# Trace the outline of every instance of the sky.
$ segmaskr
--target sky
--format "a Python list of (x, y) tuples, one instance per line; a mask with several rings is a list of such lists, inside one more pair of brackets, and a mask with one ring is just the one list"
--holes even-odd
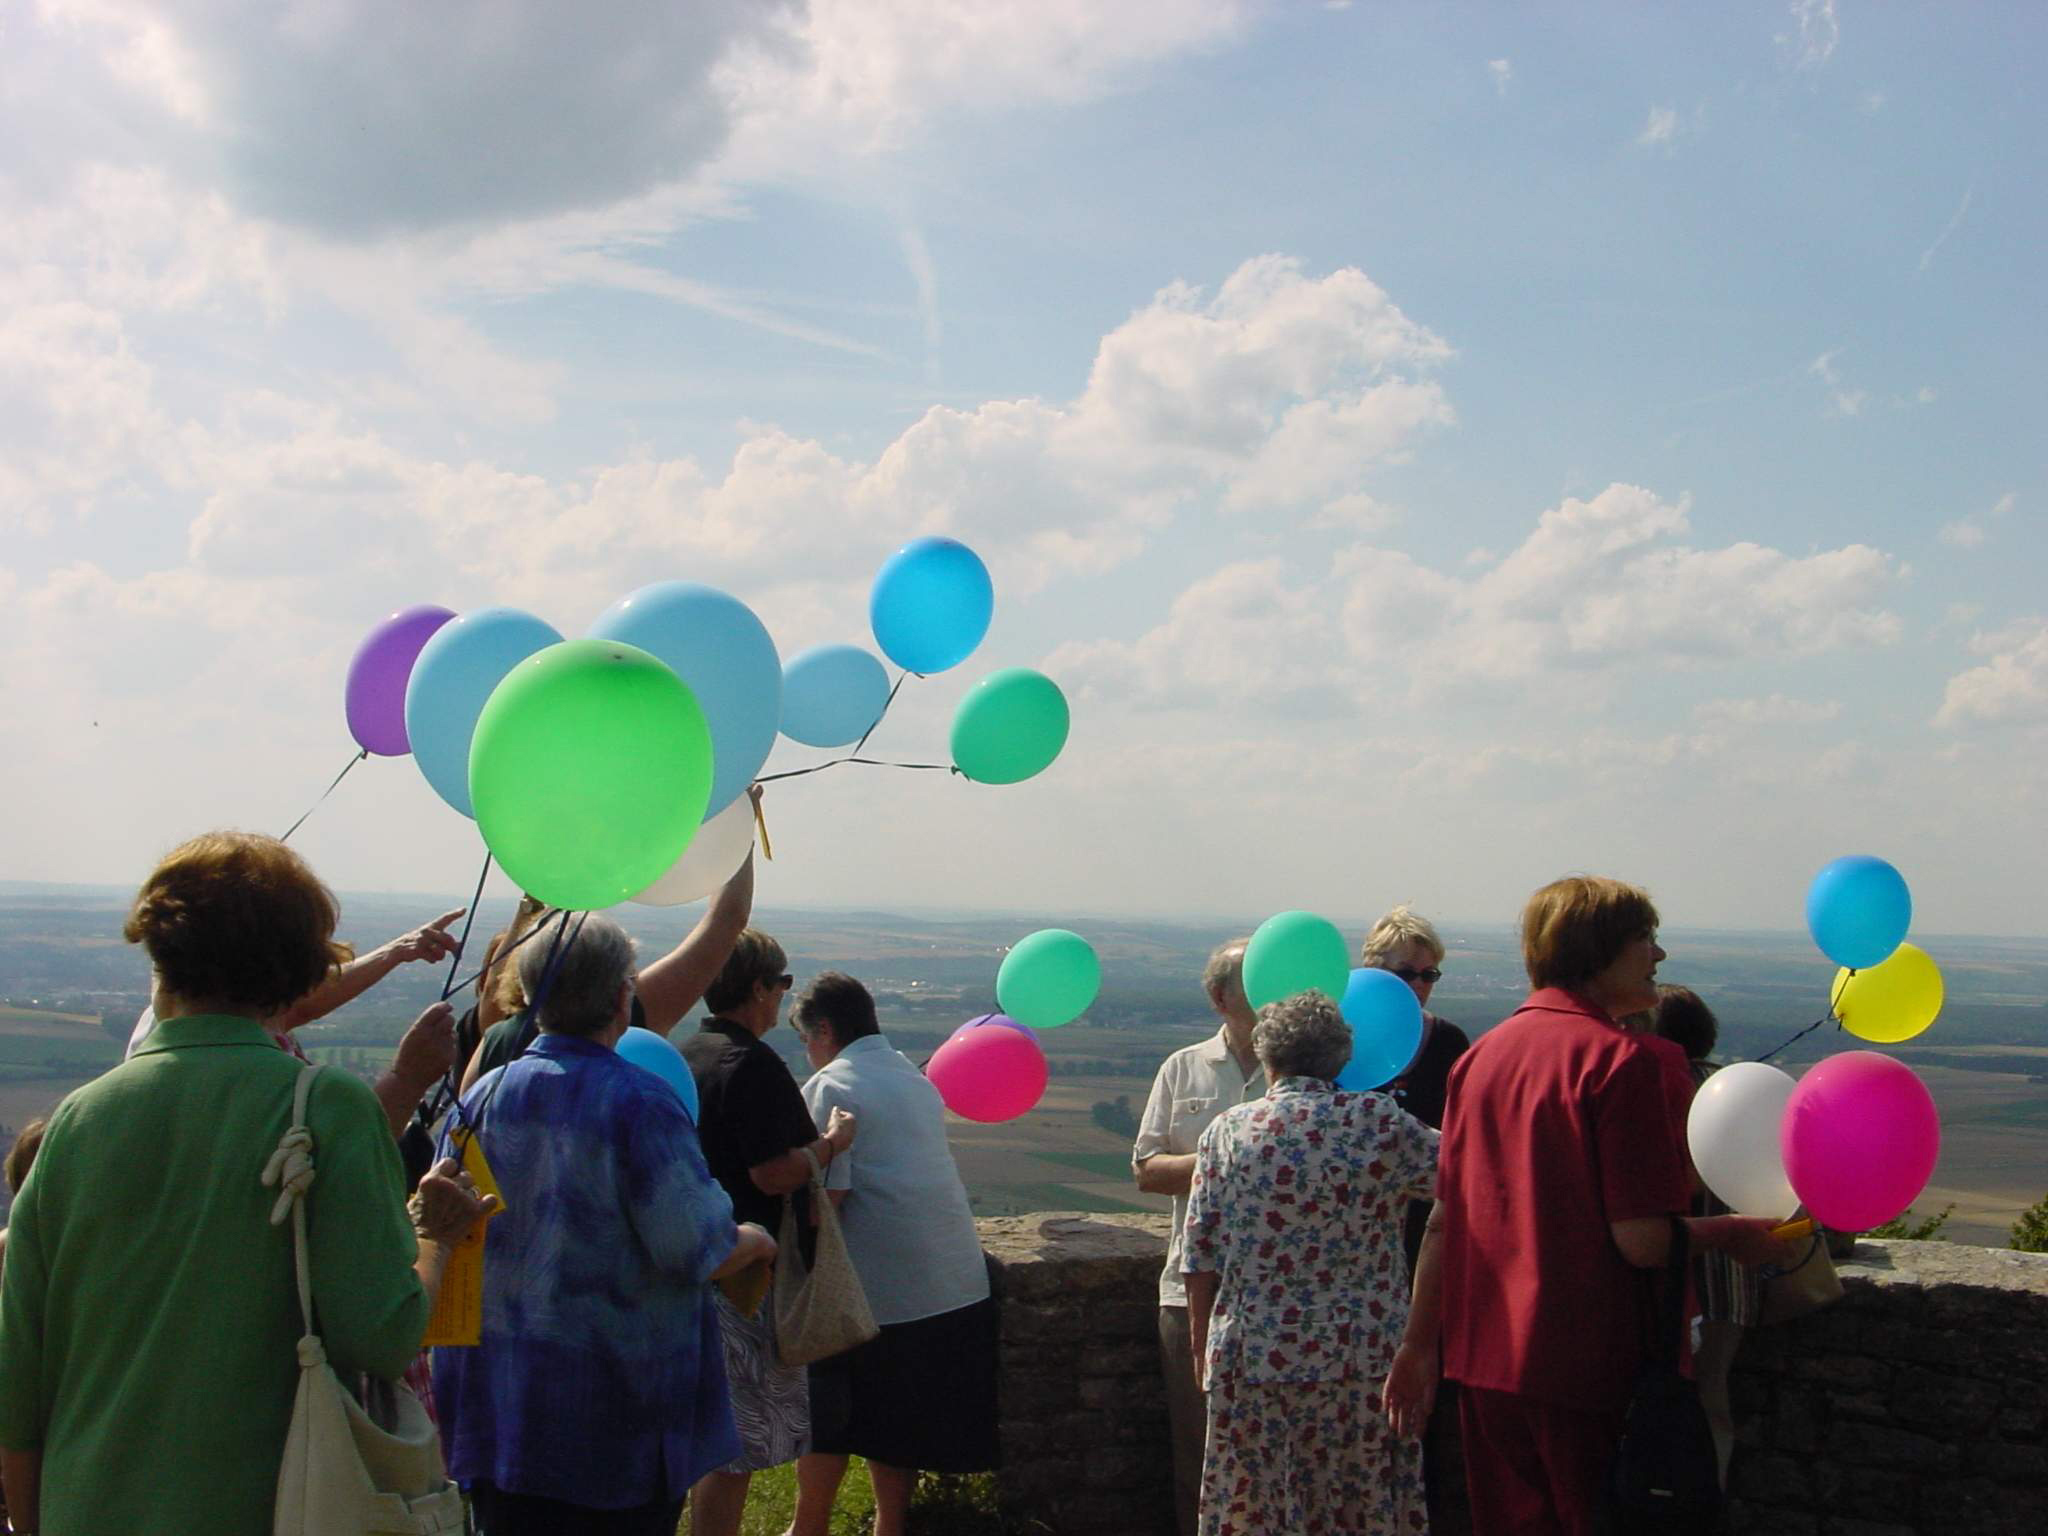
[[(1812, 0), (1699, 7), (1252, 3), (1241, 0), (735, 0), (563, 8), (550, 0), (6, 1), (0, 10), (0, 879), (132, 883), (172, 843), (215, 824), (282, 830), (349, 759), (343, 675), (365, 631), (407, 604), (519, 605), (576, 635), (616, 598), (656, 578), (709, 582), (752, 604), (786, 657), (819, 642), (867, 643), (867, 588), (906, 539), (946, 533), (984, 556), (998, 592), (990, 636), (961, 668), (908, 684), (872, 745), (910, 760), (943, 760), (955, 702), (987, 670), (1034, 665), (1061, 682), (1075, 722), (1060, 761), (1016, 787), (849, 765), (772, 789), (766, 903), (1250, 918), (1293, 907), (1366, 917), (1399, 900), (1451, 921), (1508, 922), (1535, 885), (1576, 870), (1644, 883), (1672, 926), (1796, 929), (1811, 874), (1839, 853), (1880, 853), (1908, 876), (1920, 933), (2047, 934), (2048, 714), (2041, 164), (2048, 15), (2019, 2), (1958, 8)], [(341, 889), (466, 891), (482, 842), (405, 759), (370, 759), (293, 839)], [(784, 741), (770, 771), (819, 760)]]

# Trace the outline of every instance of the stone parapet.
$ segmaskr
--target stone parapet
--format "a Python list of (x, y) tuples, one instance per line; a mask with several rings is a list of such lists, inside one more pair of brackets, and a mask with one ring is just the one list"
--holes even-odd
[[(2048, 1257), (1938, 1243), (1864, 1241), (1840, 1268), (1846, 1293), (1839, 1303), (1804, 1320), (1753, 1331), (1738, 1358), (1733, 1384), (1740, 1443), (1731, 1475), (1732, 1531), (1767, 1536), (2035, 1536), (2048, 1530)], [(1167, 1423), (1158, 1365), (1157, 1280), (1166, 1242), (1166, 1217), (1050, 1213), (980, 1222), (1002, 1295), (1002, 1407), (1005, 1465), (998, 1478), (999, 1500), (1012, 1527), (1075, 1536), (1171, 1536)]]

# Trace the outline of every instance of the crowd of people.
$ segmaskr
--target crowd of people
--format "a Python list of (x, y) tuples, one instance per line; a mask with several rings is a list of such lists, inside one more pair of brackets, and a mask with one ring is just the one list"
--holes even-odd
[[(291, 1035), (406, 963), (454, 954), (450, 913), (358, 959), (335, 941), (336, 901), (293, 850), (267, 836), (215, 832), (176, 848), (140, 887), (124, 930), (150, 957), (154, 995), (124, 1061), (21, 1134), (4, 1167), (16, 1200), (0, 1253), (0, 1468), (12, 1530), (248, 1533), (270, 1530), (306, 1331), (365, 1404), (403, 1380), (437, 1418), (446, 1463), (482, 1533), (674, 1533), (737, 1536), (755, 1472), (795, 1463), (794, 1536), (824, 1536), (851, 1456), (867, 1460), (878, 1536), (903, 1536), (918, 1471), (974, 1472), (997, 1463), (997, 1307), (936, 1089), (886, 1038), (867, 987), (829, 970), (798, 991), (783, 948), (751, 923), (751, 859), (674, 949), (644, 967), (626, 930), (598, 913), (569, 919), (529, 904), (486, 947), (474, 1007), (422, 1013), (375, 1085), (311, 1067)], [(1319, 992), (1251, 1008), (1242, 983), (1246, 939), (1219, 946), (1201, 977), (1218, 1029), (1161, 1065), (1132, 1152), (1138, 1187), (1172, 1198), (1172, 1233), (1158, 1291), (1162, 1392), (1173, 1434), (1175, 1519), (1186, 1534), (1426, 1532), (1442, 1475), (1430, 1430), (1457, 1419), (1476, 1531), (1591, 1533), (1656, 1304), (1654, 1278), (1678, 1241), (1700, 1256), (1698, 1377), (1727, 1468), (1727, 1364), (1758, 1303), (1753, 1265), (1785, 1258), (1768, 1224), (1702, 1205), (1684, 1147), (1684, 1111), (1714, 1043), (1713, 1014), (1693, 993), (1657, 985), (1657, 912), (1641, 890), (1577, 876), (1538, 890), (1521, 919), (1528, 999), (1476, 1042), (1426, 1009), (1447, 951), (1429, 921), (1396, 907), (1364, 938), (1362, 961), (1400, 976), (1424, 1007), (1421, 1046), (1385, 1091), (1340, 1092), (1351, 1028)], [(839, 1243), (865, 1301), (865, 1343), (794, 1361), (783, 1315), (814, 1259)], [(473, 1342), (422, 1348), (455, 1251), (484, 1223)], [(630, 1026), (669, 1036), (701, 998), (709, 1018), (679, 1043), (697, 1103), (615, 1050)], [(302, 1210), (311, 1315), (302, 1323), (286, 1210)], [(801, 1086), (769, 1039), (787, 1013), (813, 1071)]]
[(1733, 1435), (1725, 1382), (1740, 1330), (1756, 1316), (1756, 1266), (1788, 1258), (1770, 1222), (1730, 1215), (1699, 1191), (1685, 1147), (1686, 1113), (1715, 1038), (1711, 1011), (1691, 992), (1656, 982), (1658, 915), (1645, 892), (1614, 880), (1573, 876), (1535, 892), (1521, 917), (1521, 947), (1532, 990), (1518, 1010), (1475, 1042), (1426, 1009), (1447, 953), (1432, 924), (1399, 906), (1365, 938), (1361, 962), (1396, 973), (1424, 1005), (1423, 1039), (1408, 1069), (1382, 1092), (1344, 1093), (1333, 1084), (1351, 1054), (1351, 1033), (1332, 1002), (1317, 992), (1250, 1009), (1241, 980), (1246, 939), (1217, 948), (1202, 980), (1220, 1025), (1214, 1037), (1175, 1053), (1160, 1067), (1132, 1152), (1138, 1187), (1174, 1196), (1174, 1230), (1160, 1286), (1161, 1362), (1172, 1435), (1176, 1521), (1183, 1534), (1426, 1532), (1441, 1489), (1440, 1442), (1456, 1419), (1472, 1530), (1576, 1536), (1604, 1529), (1610, 1476), (1633, 1383), (1658, 1342), (1659, 1276), (1678, 1240), (1698, 1257), (1698, 1379), (1725, 1475)]

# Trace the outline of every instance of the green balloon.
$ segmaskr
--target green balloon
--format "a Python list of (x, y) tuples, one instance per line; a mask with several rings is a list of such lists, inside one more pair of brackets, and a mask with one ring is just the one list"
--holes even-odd
[(514, 668), (490, 695), (476, 724), (469, 760), (469, 785), (479, 828), (497, 863), (515, 884), (550, 906), (573, 910), (603, 909), (627, 900), (671, 869), (694, 836), (707, 808), (713, 764), (710, 730), (695, 696), (668, 666), (639, 648), (610, 640), (575, 639), (548, 646)]
[(1018, 1022), (1040, 1028), (1058, 1027), (1080, 1016), (1096, 1000), (1101, 978), (1099, 958), (1087, 941), (1069, 930), (1049, 929), (1032, 933), (1013, 947), (1002, 963), (997, 980), (997, 997), (1002, 1012)]
[(1351, 966), (1348, 943), (1335, 925), (1314, 913), (1296, 910), (1282, 913), (1270, 918), (1255, 931), (1244, 954), (1243, 981), (1248, 1001), (1255, 1008), (1311, 990), (1321, 990), (1333, 1003), (1340, 1002), (1348, 986)]
[(1030, 778), (1048, 767), (1061, 752), (1069, 732), (1070, 714), (1063, 693), (1049, 677), (1029, 668), (1007, 668), (984, 677), (960, 700), (950, 734), (953, 762), (969, 779), (988, 784), (1011, 784)]

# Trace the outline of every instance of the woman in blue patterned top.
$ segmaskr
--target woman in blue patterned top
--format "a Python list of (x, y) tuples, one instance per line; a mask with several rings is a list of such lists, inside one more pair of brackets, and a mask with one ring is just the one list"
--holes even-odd
[(690, 1485), (735, 1454), (737, 1442), (708, 1282), (774, 1254), (774, 1243), (760, 1227), (734, 1224), (729, 1198), (709, 1174), (692, 1125), (673, 1091), (657, 1077), (619, 1058), (612, 1049), (626, 1027), (632, 991), (633, 942), (614, 921), (591, 915), (564, 948), (540, 941), (520, 951), (528, 996), (540, 996), (540, 1036), (523, 1057), (477, 1081), (451, 1123), (474, 1125), (506, 1206), (487, 1231), (481, 1344), (435, 1351), (435, 1387), (451, 1474), (470, 1489), (484, 1536), (563, 1532), (672, 1536)]

